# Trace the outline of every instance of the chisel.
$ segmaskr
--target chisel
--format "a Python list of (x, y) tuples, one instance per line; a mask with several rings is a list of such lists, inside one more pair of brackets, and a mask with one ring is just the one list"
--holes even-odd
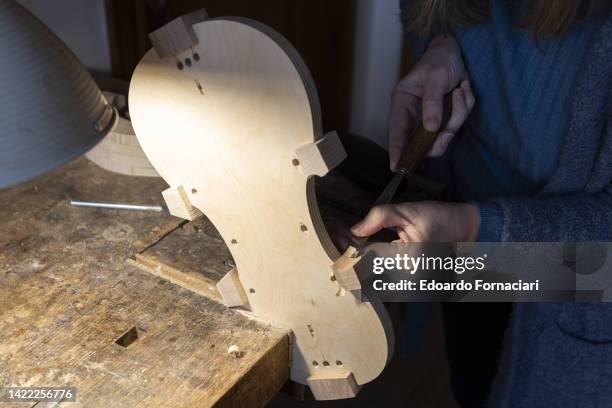
[[(373, 206), (384, 204), (391, 202), (403, 180), (415, 170), (423, 161), (434, 144), (440, 131), (446, 128), (452, 111), (452, 91), (444, 97), (442, 121), (438, 131), (430, 132), (426, 130), (421, 122), (412, 137), (407, 140), (391, 180), (383, 190), (374, 203)], [(369, 242), (371, 236), (366, 237), (357, 237), (353, 239), (353, 245), (357, 250), (352, 257), (360, 256)]]

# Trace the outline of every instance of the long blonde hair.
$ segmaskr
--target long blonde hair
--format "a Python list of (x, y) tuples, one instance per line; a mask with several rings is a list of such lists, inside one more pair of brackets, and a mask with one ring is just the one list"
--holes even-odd
[[(410, 15), (402, 16), (410, 21), (409, 28), (424, 37), (434, 31), (441, 32), (446, 32), (456, 27), (468, 27), (483, 21), (487, 17), (489, 9), (489, 0), (419, 0), (414, 3), (415, 9), (407, 11)], [(564, 34), (575, 22), (592, 14), (597, 10), (605, 8), (609, 10), (609, 0), (531, 0), (529, 12), (525, 21), (520, 23), (519, 27), (532, 29), (536, 37)]]

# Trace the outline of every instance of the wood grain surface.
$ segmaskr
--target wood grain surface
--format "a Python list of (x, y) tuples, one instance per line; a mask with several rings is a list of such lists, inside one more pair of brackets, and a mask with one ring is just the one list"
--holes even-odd
[[(87, 200), (159, 204), (165, 184), (161, 179), (123, 176), (108, 172), (82, 158), (39, 179), (0, 192), (0, 386), (72, 386), (77, 388), (77, 403), (59, 403), (71, 407), (120, 407), (137, 406), (168, 407), (209, 406), (262, 406), (277, 392), (288, 376), (289, 344), (287, 332), (247, 318), (208, 298), (203, 297), (143, 271), (126, 261), (135, 254), (145, 251), (182, 224), (181, 220), (158, 213), (70, 207), (68, 198)], [(125, 347), (116, 342), (128, 331), (136, 332), (137, 338)], [(210, 262), (220, 269), (225, 267), (212, 250)], [(241, 351), (238, 359), (227, 352), (233, 344)], [(21, 403), (7, 406), (34, 406)]]

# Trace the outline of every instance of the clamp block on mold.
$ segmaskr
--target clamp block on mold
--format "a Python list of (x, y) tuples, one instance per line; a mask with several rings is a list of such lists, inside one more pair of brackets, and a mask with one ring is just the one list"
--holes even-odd
[(332, 131), (327, 133), (320, 139), (315, 142), (299, 147), (295, 152), (297, 158), (303, 173), (307, 176), (316, 175), (321, 177), (325, 175), (343, 161), (347, 156), (346, 152), (336, 132)]
[(184, 15), (173, 20), (153, 32), (149, 33), (149, 38), (159, 58), (163, 59), (170, 55), (175, 55), (180, 52), (190, 48), (198, 44), (198, 38), (192, 27), (195, 24), (204, 21), (209, 18), (205, 9), (201, 9), (185, 15)]
[(348, 398), (354, 398), (357, 394), (360, 388), (356, 382), (352, 373), (346, 370), (327, 370), (323, 368), (321, 372), (311, 375), (307, 380), (310, 389), (314, 397), (318, 400), (330, 400)]
[(195, 219), (202, 215), (202, 212), (193, 206), (183, 186), (174, 187), (176, 188), (171, 187), (163, 191), (162, 195), (165, 201), (170, 214), (190, 221)]
[(248, 303), (248, 299), (245, 291), (239, 279), (236, 268), (231, 269), (216, 285), (222, 297), (224, 304), (229, 307), (235, 307), (246, 306)]
[(372, 263), (373, 252), (369, 251), (362, 255), (357, 255), (358, 251), (355, 247), (349, 246), (345, 252), (332, 264), (332, 269), (335, 279), (342, 288), (348, 291), (357, 291), (361, 290), (361, 282), (367, 275), (366, 266)]

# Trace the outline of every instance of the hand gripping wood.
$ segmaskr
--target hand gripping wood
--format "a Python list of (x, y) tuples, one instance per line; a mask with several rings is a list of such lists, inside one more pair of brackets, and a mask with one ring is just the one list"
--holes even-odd
[[(161, 60), (153, 49), (146, 54), (136, 68), (130, 86), (129, 101), (134, 129), (145, 152), (156, 169), (182, 201), (206, 214), (216, 226), (232, 253), (237, 268), (221, 283), (232, 306), (241, 306), (276, 325), (291, 328), (294, 337), (290, 376), (294, 381), (310, 385), (318, 399), (345, 398), (355, 394), (359, 386), (378, 377), (391, 355), (393, 336), (385, 309), (379, 301), (362, 302), (337, 282), (332, 265), (340, 256), (328, 237), (318, 210), (314, 189), (314, 175), (323, 175), (345, 157), (341, 144), (335, 133), (323, 137), (319, 103), (313, 80), (298, 54), (279, 34), (260, 24), (247, 19), (224, 18), (202, 21), (191, 26), (198, 40), (193, 47)], [(175, 59), (183, 62), (180, 70)]]

